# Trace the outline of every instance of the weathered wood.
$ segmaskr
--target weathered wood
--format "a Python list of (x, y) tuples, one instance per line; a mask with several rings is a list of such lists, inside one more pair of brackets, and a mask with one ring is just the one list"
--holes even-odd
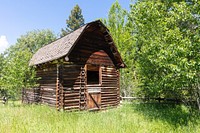
[[(118, 55), (116, 48), (112, 39), (106, 30), (106, 27), (101, 30), (95, 30), (100, 28), (98, 24), (93, 27), (87, 27), (87, 29), (82, 36), (78, 39), (76, 43), (67, 55), (64, 56), (59, 59), (47, 62), (43, 64), (37, 66), (37, 77), (41, 77), (40, 78), (37, 83), (40, 85), (40, 89), (39, 93), (28, 91), (26, 93), (33, 102), (37, 96), (39, 99), (38, 103), (45, 104), (56, 107), (58, 109), (69, 110), (74, 109), (78, 110), (93, 109), (97, 109), (106, 108), (110, 106), (117, 106), (119, 103), (119, 92), (120, 88), (119, 83), (119, 72), (117, 69), (118, 65), (117, 64), (121, 62), (122, 63), (121, 59)], [(98, 81), (88, 81), (89, 70), (91, 74), (99, 75), (99, 77), (95, 76)], [(91, 68), (86, 66), (96, 66)], [(93, 69), (95, 69), (95, 73), (92, 73)], [(23, 98), (25, 95), (23, 93)]]

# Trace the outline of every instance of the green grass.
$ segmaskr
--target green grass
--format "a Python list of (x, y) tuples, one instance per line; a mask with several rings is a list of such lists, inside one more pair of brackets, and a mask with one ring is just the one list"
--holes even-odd
[(14, 106), (12, 105), (8, 105), (6, 106), (0, 105), (0, 133), (60, 133), (113, 133), (174, 133), (196, 133), (200, 132), (200, 118), (198, 112), (191, 114), (185, 106), (181, 105), (174, 106), (174, 105), (145, 104), (139, 104), (124, 104), (118, 108), (110, 109), (105, 111), (95, 112), (88, 112), (84, 111), (80, 112), (59, 112), (52, 108), (46, 106), (32, 105), (24, 105), (18, 104)]

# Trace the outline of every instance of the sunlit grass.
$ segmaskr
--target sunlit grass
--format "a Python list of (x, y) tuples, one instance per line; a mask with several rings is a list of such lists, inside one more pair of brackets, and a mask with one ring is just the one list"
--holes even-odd
[(17, 104), (4, 106), (0, 104), (0, 133), (39, 133), (55, 133), (59, 132), (74, 133), (139, 133), (154, 133), (158, 132), (165, 133), (173, 132), (175, 133), (179, 132), (184, 133), (195, 133), (200, 132), (200, 121), (199, 114), (196, 112), (192, 114), (189, 111), (185, 106), (181, 105), (174, 106), (174, 105), (145, 104), (127, 104), (127, 103), (117, 108), (111, 109), (105, 111), (95, 112), (88, 112), (84, 111), (80, 112), (59, 112), (52, 108), (46, 106), (34, 105), (25, 105)]

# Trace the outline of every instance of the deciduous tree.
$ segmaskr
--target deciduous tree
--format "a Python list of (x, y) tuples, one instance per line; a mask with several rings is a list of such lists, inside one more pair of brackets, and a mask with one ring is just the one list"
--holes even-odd
[(108, 18), (103, 20), (104, 23), (108, 28), (111, 34), (124, 61), (127, 66), (127, 68), (121, 70), (121, 92), (122, 96), (132, 96), (133, 94), (133, 88), (136, 88), (137, 84), (137, 80), (134, 66), (134, 62), (133, 58), (134, 52), (134, 42), (131, 31), (130, 25), (127, 20), (128, 14), (128, 12), (120, 6), (119, 2), (117, 0), (111, 7), (109, 12), (108, 14)]
[(29, 61), (34, 53), (41, 47), (55, 40), (56, 36), (49, 30), (38, 30), (29, 32), (25, 35), (23, 35), (18, 39), (16, 44), (7, 49), (4, 56), (4, 64), (3, 68), (1, 72), (1, 76), (2, 76), (0, 80), (1, 84), (1, 88), (8, 91), (10, 97), (14, 98), (18, 97), (22, 88), (27, 88), (32, 87), (36, 85), (35, 72), (34, 67), (29, 67)]
[(129, 19), (133, 22), (134, 32), (134, 37), (136, 41), (136, 49), (135, 56), (137, 60), (137, 68), (139, 77), (142, 84), (142, 92), (147, 96), (156, 97), (160, 96), (165, 97), (182, 98), (180, 99), (193, 100), (198, 101), (199, 97), (200, 65), (200, 56), (199, 52), (200, 48), (200, 16), (200, 2), (196, 0), (172, 0), (168, 1), (158, 0), (154, 0), (150, 1), (146, 0), (140, 0), (134, 5), (132, 5)]

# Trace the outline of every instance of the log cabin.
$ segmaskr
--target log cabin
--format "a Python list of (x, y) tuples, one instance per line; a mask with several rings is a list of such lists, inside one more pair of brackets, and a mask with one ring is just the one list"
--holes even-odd
[(86, 24), (78, 29), (59, 39), (41, 48), (35, 53), (30, 61), (29, 65), (36, 67), (36, 74), (39, 79), (38, 81), (39, 87), (34, 89), (23, 89), (22, 100), (23, 102), (47, 104), (47, 105), (56, 107), (59, 110), (96, 110), (107, 109), (105, 108), (119, 105), (120, 101), (120, 78), (119, 69), (126, 67), (109, 32), (105, 25), (99, 20), (97, 20)]

